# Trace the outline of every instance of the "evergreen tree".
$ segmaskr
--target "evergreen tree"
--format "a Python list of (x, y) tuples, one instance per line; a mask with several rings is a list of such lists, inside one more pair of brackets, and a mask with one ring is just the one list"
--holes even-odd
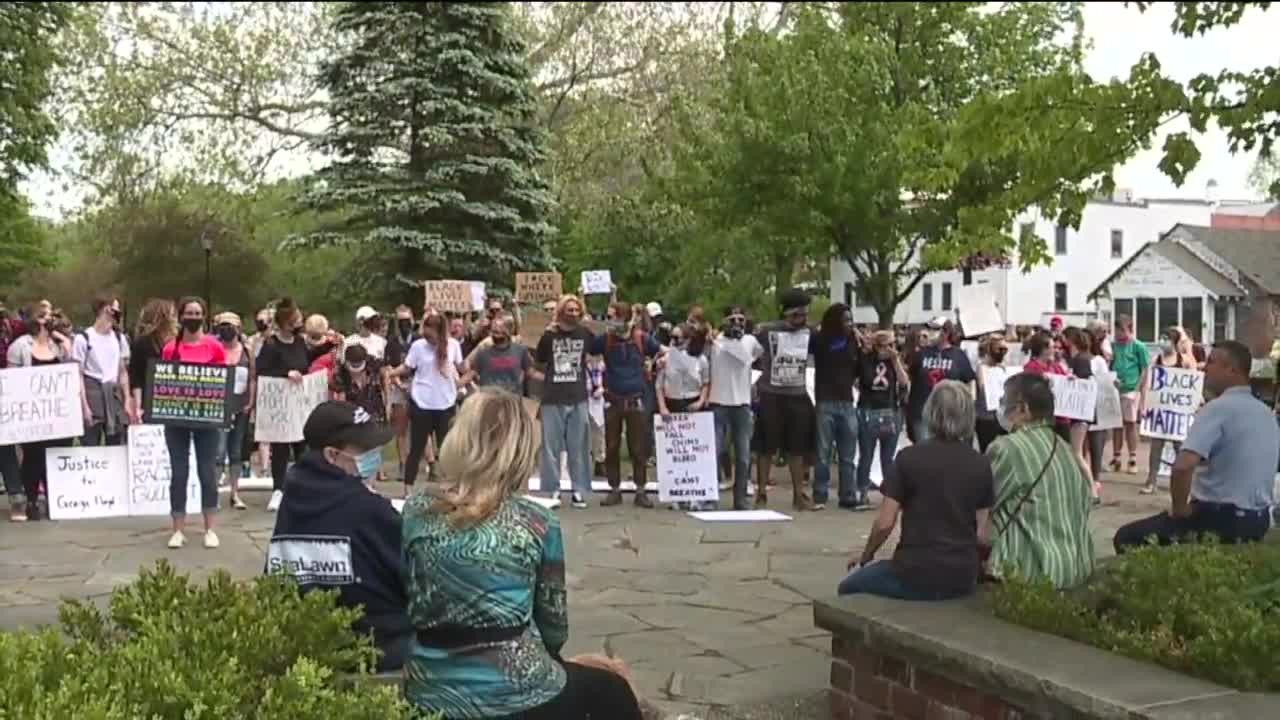
[(330, 96), (332, 126), (319, 145), (333, 160), (301, 200), (311, 210), (337, 212), (341, 219), (293, 242), (307, 244), (365, 242), (371, 249), (355, 272), (380, 275), (387, 299), (422, 298), (407, 287), (428, 279), (469, 279), (509, 288), (515, 271), (549, 268), (548, 239), (554, 228), (547, 222), (553, 201), (536, 168), (544, 158), (544, 139), (534, 118), (535, 102), (522, 42), (513, 31), (507, 4), (492, 2), (351, 2), (334, 14), (343, 50), (322, 67), (322, 79)]

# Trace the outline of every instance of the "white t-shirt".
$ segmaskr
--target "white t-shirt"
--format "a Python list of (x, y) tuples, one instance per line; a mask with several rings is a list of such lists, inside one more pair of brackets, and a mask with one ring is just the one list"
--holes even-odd
[(367, 337), (363, 337), (358, 334), (354, 334), (347, 337), (344, 342), (344, 350), (356, 344), (362, 345), (370, 357), (380, 360), (385, 359), (385, 352), (387, 341), (384, 337), (372, 333)]
[(456, 404), (458, 391), (456, 382), (458, 378), (456, 366), (464, 361), (459, 341), (449, 338), (447, 354), (449, 365), (442, 373), (436, 366), (435, 348), (424, 339), (415, 340), (406, 356), (405, 365), (414, 370), (414, 374), (411, 387), (411, 398), (417, 407), (428, 410), (448, 410)]
[(754, 335), (746, 335), (738, 340), (721, 337), (713, 341), (710, 346), (710, 385), (709, 402), (716, 405), (733, 406), (750, 405), (752, 396), (751, 383), (751, 364), (762, 355), (763, 349)]
[(126, 342), (112, 330), (103, 335), (92, 326), (74, 336), (72, 354), (74, 360), (80, 364), (85, 375), (104, 383), (114, 383), (119, 381), (121, 364), (129, 360), (129, 348)]

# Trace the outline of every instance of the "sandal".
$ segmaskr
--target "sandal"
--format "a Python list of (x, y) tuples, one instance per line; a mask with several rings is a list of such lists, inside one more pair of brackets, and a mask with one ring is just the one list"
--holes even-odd
[(231, 504), (233, 508), (239, 510), (243, 510), (247, 508), (247, 506), (239, 496), (238, 494), (231, 496)]
[(1116, 454), (1112, 459), (1109, 466), (1110, 471), (1115, 473), (1119, 473), (1122, 468), (1122, 462), (1120, 456)]
[(1128, 464), (1128, 474), (1134, 475), (1138, 474), (1138, 465), (1137, 461), (1136, 456), (1130, 456)]

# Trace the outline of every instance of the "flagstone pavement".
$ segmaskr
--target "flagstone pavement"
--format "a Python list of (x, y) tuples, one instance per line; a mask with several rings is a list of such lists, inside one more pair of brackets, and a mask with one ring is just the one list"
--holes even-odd
[[(830, 637), (812, 625), (811, 599), (832, 595), (849, 556), (863, 547), (875, 513), (832, 509), (771, 523), (707, 523), (664, 508), (641, 511), (630, 504), (602, 509), (597, 502), (587, 510), (560, 509), (566, 546), (571, 637), (565, 653), (604, 652), (630, 662), (639, 688), (666, 712), (709, 720), (801, 720), (823, 716), (829, 671)], [(14, 524), (0, 522), (0, 629), (55, 622), (60, 597), (105, 599), (114, 587), (134, 580), (139, 569), (163, 557), (198, 579), (221, 567), (244, 579), (260, 572), (274, 517), (265, 511), (267, 493), (251, 493), (249, 510), (222, 512), (219, 550), (205, 550), (197, 540), (177, 552), (164, 547), (169, 533), (163, 517)], [(1094, 513), (1092, 523), (1099, 556), (1112, 554), (1110, 536), (1119, 525), (1164, 508), (1166, 498), (1139, 496), (1136, 476), (1107, 476), (1106, 504)], [(787, 512), (788, 487), (771, 492), (774, 507)], [(879, 555), (888, 558), (895, 539)]]

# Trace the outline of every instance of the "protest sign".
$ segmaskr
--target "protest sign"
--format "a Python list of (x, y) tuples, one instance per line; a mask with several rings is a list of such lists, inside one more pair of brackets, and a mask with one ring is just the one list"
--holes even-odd
[(1098, 395), (1096, 411), (1096, 422), (1090, 427), (1091, 431), (1109, 430), (1123, 427), (1123, 419), (1121, 401), (1118, 388), (1115, 383), (1116, 377), (1114, 373), (1100, 373), (1095, 376), (1098, 387)]
[(1203, 394), (1203, 372), (1197, 370), (1156, 366), (1152, 366), (1148, 374), (1148, 383), (1144, 390), (1143, 413), (1140, 419), (1140, 434), (1146, 437), (1175, 440), (1184, 440), (1193, 421), (1194, 414), (1201, 406)]
[(611, 270), (593, 270), (581, 272), (581, 280), (582, 292), (585, 294), (612, 294)]
[(118, 517), (129, 515), (129, 492), (127, 474), (127, 452), (125, 447), (102, 447), (46, 448), (47, 490), (49, 518), (55, 520)]
[(960, 324), (965, 337), (975, 337), (995, 332), (1004, 333), (1005, 327), (995, 301), (994, 293), (989, 285), (963, 285), (958, 288), (956, 308)]
[[(150, 424), (129, 426), (127, 438), (127, 496), (128, 514), (132, 516), (170, 515), (170, 490), (172, 475), (170, 457), (166, 443), (164, 426)], [(201, 494), (193, 445), (189, 444), (186, 513), (193, 514), (201, 512)]]
[(559, 273), (549, 272), (541, 273), (516, 273), (515, 290), (515, 298), (519, 303), (537, 304), (549, 301), (558, 301), (562, 295), (562, 277)]
[(143, 393), (143, 414), (147, 423), (193, 428), (225, 429), (234, 413), (231, 405), (233, 398), (234, 370), (231, 366), (160, 361), (148, 362), (148, 370)]
[(992, 411), (998, 411), (1004, 394), (1004, 386), (1009, 378), (1021, 373), (1021, 368), (1013, 367), (992, 367), (980, 365), (981, 382), (987, 410)]
[(672, 414), (667, 421), (657, 415), (653, 416), (657, 446), (657, 473), (659, 488), (659, 500), (663, 502), (694, 502), (717, 501), (719, 497), (715, 435), (713, 414), (709, 412)]
[(523, 317), (519, 329), (519, 334), (522, 342), (533, 352), (536, 348), (540, 340), (551, 320), (550, 315), (540, 310), (531, 310), (523, 313)]
[[(1160, 465), (1157, 471), (1157, 477), (1161, 479), (1167, 479), (1171, 477), (1173, 467), (1176, 461), (1178, 450), (1173, 442), (1165, 442), (1162, 448), (1160, 461)], [(1158, 482), (1157, 485), (1163, 489), (1167, 488), (1168, 482)]]
[(1082, 379), (1070, 376), (1048, 375), (1051, 383), (1055, 404), (1054, 415), (1059, 417), (1088, 422), (1093, 422), (1097, 403), (1097, 384), (1092, 378)]
[(486, 302), (486, 283), (478, 281), (470, 281), (471, 289), (471, 311), (484, 311)]
[(80, 436), (84, 434), (84, 416), (82, 403), (80, 365), (73, 363), (58, 364), (0, 370), (0, 445), (11, 445)]
[(470, 313), (473, 309), (472, 284), (468, 281), (446, 280), (424, 281), (425, 305), (441, 312), (452, 312), (461, 314)]
[(304, 376), (301, 383), (295, 383), (285, 378), (258, 377), (255, 409), (256, 423), (254, 441), (259, 442), (286, 443), (302, 442), (303, 438), (303, 427), (312, 410), (328, 398), (328, 377), (326, 372), (320, 371)]

